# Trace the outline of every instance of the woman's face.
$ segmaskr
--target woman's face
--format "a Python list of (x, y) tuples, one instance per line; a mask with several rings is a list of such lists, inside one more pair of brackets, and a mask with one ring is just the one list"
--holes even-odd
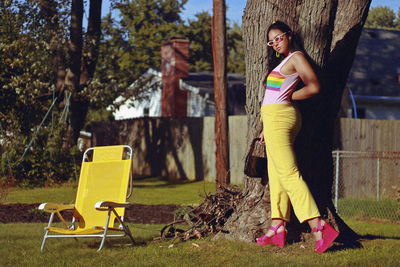
[(291, 36), (289, 36), (285, 33), (278, 29), (271, 29), (268, 34), (268, 42), (272, 47), (274, 50), (281, 54), (284, 54), (286, 57), (289, 53), (289, 42), (291, 38)]

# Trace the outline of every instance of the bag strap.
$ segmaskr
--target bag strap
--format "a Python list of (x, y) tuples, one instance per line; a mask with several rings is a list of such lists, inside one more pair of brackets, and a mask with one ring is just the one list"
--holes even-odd
[(250, 147), (249, 152), (248, 154), (251, 155), (253, 154), (254, 149), (256, 141), (258, 141), (261, 139), (259, 138), (254, 138), (252, 142)]

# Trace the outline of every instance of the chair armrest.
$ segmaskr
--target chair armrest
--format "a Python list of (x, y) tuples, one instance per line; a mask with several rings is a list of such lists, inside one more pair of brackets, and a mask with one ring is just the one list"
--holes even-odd
[(66, 204), (48, 203), (43, 203), (37, 208), (40, 210), (42, 210), (46, 212), (53, 213), (59, 211), (66, 210), (70, 210), (75, 208), (74, 204)]
[(121, 203), (114, 202), (108, 201), (100, 201), (95, 204), (95, 208), (98, 210), (109, 210), (107, 209), (111, 207), (114, 208), (126, 208), (130, 206), (131, 204), (129, 202)]

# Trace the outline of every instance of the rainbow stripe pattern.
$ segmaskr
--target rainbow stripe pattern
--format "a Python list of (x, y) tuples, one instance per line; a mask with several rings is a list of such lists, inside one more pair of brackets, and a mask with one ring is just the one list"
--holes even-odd
[(285, 79), (285, 76), (281, 75), (280, 73), (276, 71), (272, 71), (268, 76), (266, 90), (280, 91), (280, 89)]

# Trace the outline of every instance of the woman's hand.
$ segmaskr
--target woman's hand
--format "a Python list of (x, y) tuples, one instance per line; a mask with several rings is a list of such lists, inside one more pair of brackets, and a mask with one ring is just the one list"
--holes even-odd
[(260, 144), (265, 144), (263, 132), (262, 130), (261, 133), (259, 135), (260, 140), (259, 141)]

